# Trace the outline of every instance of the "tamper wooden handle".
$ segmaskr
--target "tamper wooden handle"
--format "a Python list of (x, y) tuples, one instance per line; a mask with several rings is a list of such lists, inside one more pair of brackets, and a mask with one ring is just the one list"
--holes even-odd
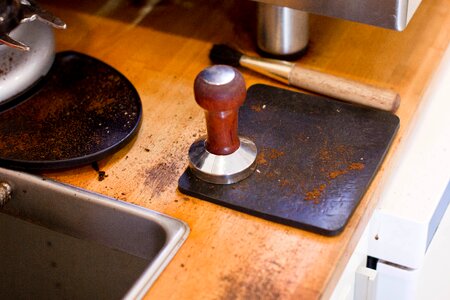
[(244, 103), (246, 96), (246, 89), (244, 80), (242, 76), (235, 68), (224, 65), (216, 65), (205, 69), (199, 73), (194, 82), (194, 94), (196, 102), (205, 110), (205, 114), (207, 131), (206, 148), (210, 153), (218, 155), (227, 155), (236, 151), (240, 145), (240, 141), (238, 135), (238, 111), (240, 106)]

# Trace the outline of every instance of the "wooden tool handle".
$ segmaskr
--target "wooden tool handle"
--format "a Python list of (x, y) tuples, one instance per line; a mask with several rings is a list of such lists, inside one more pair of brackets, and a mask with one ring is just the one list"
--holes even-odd
[(223, 65), (216, 65), (203, 70), (197, 77), (194, 83), (194, 93), (196, 101), (205, 111), (207, 133), (206, 148), (210, 153), (218, 155), (227, 155), (236, 151), (240, 145), (240, 141), (238, 135), (238, 111), (240, 106), (244, 103), (246, 96), (246, 88), (244, 80), (241, 74), (235, 69), (231, 67)]
[(308, 69), (295, 65), (290, 72), (288, 80), (291, 85), (339, 99), (345, 101), (372, 107), (388, 111), (395, 112), (400, 104), (400, 98), (399, 94), (391, 90), (381, 88), (332, 75), (309, 69)]

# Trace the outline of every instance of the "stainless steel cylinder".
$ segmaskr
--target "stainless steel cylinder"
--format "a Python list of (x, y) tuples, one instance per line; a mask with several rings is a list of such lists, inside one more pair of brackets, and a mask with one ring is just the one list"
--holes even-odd
[(305, 50), (308, 44), (309, 36), (309, 17), (308, 13), (298, 10), (281, 6), (273, 5), (259, 2), (257, 16), (257, 43), (260, 50), (270, 56), (289, 57), (300, 56)]

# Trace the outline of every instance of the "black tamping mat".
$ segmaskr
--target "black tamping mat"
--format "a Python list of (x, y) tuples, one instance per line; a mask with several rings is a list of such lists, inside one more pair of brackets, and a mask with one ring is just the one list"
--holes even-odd
[(240, 182), (230, 185), (217, 185), (198, 180), (188, 168), (179, 179), (179, 189), (182, 193), (266, 219), (321, 234), (331, 236), (339, 234), (343, 229), (363, 196), (385, 155), (399, 126), (399, 118), (388, 112), (341, 102), (322, 97), (294, 92), (264, 85), (254, 85), (248, 90), (247, 99), (239, 114), (239, 135), (250, 137), (258, 146), (257, 169), (251, 176)]
[(97, 161), (118, 150), (132, 139), (140, 124), (142, 113), (142, 107), (139, 95), (127, 78), (110, 66), (92, 57), (72, 51), (56, 53), (54, 62), (48, 74), (29, 91), (13, 101), (15, 105), (0, 112), (0, 165), (14, 169), (37, 170), (48, 170), (75, 167)]

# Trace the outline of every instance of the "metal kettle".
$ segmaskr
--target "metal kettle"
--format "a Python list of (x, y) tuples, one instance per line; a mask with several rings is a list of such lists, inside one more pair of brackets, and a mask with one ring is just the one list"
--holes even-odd
[(14, 48), (28, 51), (31, 48), (27, 45), (10, 37), (9, 34), (12, 30), (22, 23), (29, 22), (36, 20), (39, 20), (50, 25), (55, 28), (63, 29), (66, 28), (66, 24), (60, 19), (49, 12), (43, 9), (33, 0), (2, 0), (0, 3), (0, 43), (1, 43)]

